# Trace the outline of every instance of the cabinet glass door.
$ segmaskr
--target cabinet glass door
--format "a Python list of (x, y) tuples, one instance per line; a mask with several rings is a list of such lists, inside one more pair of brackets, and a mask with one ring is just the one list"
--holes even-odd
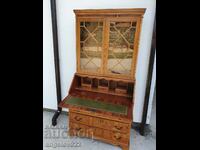
[(109, 74), (111, 74), (127, 76), (130, 76), (132, 70), (131, 70), (133, 62), (134, 46), (134, 40), (136, 28), (136, 22), (120, 21), (110, 21), (109, 24), (109, 46), (108, 51), (107, 70)]
[(103, 22), (101, 21), (80, 21), (80, 67), (81, 71), (88, 72), (92, 72), (97, 73), (101, 72), (102, 66), (102, 48), (103, 30)]

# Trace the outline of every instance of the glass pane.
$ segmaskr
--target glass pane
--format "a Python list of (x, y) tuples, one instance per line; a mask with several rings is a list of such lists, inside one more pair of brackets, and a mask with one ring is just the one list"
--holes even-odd
[(100, 71), (102, 58), (102, 40), (103, 26), (103, 22), (81, 22), (80, 25), (80, 48), (81, 46), (80, 53), (81, 51), (80, 60), (81, 70), (90, 71)]
[(115, 74), (130, 75), (131, 71), (132, 58), (133, 56), (134, 48), (133, 50), (134, 44), (134, 39), (136, 26), (136, 22), (110, 22), (109, 44), (108, 59), (108, 67), (107, 67), (109, 72)]

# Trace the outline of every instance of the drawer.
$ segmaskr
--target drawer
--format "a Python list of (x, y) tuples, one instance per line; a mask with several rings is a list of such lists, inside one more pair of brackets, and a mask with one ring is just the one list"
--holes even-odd
[(104, 139), (112, 141), (112, 131), (106, 130), (104, 130), (103, 133), (103, 137)]
[(113, 132), (112, 135), (112, 140), (115, 142), (119, 143), (128, 144), (129, 142), (129, 138), (130, 138), (128, 134), (125, 134), (117, 132)]
[(113, 121), (111, 130), (120, 132), (125, 133), (129, 133), (130, 131), (130, 127), (132, 127), (128, 124), (118, 122), (114, 122)]
[(71, 136), (87, 137), (88, 138), (97, 137), (110, 141), (112, 141), (117, 144), (124, 144), (128, 145), (129, 143), (129, 141), (130, 135), (128, 134), (117, 132), (112, 131), (99, 128), (92, 127), (85, 125), (72, 122), (70, 122), (69, 125), (70, 125), (69, 128), (70, 128), (69, 132)]
[(70, 122), (70, 131), (69, 129), (70, 135), (75, 135), (81, 137), (87, 137), (91, 138), (93, 135), (93, 129), (88, 126), (76, 123)]
[(93, 135), (96, 137), (103, 137), (103, 134), (104, 130), (99, 128), (93, 128)]
[(111, 121), (109, 120), (104, 119), (100, 118), (93, 117), (92, 120), (92, 126), (98, 127), (106, 129), (111, 129)]
[(71, 134), (78, 136), (90, 137), (90, 138), (94, 136), (97, 137), (103, 137), (103, 134), (104, 130), (99, 128), (91, 127), (84, 125), (71, 122), (70, 124), (70, 128), (71, 132), (74, 132)]
[(100, 118), (93, 117), (95, 118), (92, 118), (92, 126), (93, 126), (109, 130), (120, 132), (125, 133), (129, 133), (130, 131), (130, 125), (128, 124), (123, 123), (109, 120)]
[(86, 133), (87, 127), (83, 125), (70, 122), (70, 135), (76, 135), (77, 136), (84, 137)]
[(112, 141), (117, 144), (121, 144), (120, 143), (128, 145), (130, 136), (128, 135), (130, 134), (119, 133), (121, 132), (115, 132), (107, 130), (104, 130), (103, 133), (103, 138), (107, 140)]
[(69, 117), (71, 121), (78, 123), (82, 123), (88, 125), (89, 125), (90, 117), (88, 116), (83, 115), (74, 113), (70, 113)]

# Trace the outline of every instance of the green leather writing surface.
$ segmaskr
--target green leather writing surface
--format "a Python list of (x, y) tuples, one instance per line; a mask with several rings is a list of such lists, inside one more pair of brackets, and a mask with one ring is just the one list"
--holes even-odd
[(78, 106), (85, 107), (98, 110), (108, 111), (113, 113), (124, 114), (122, 115), (127, 115), (127, 111), (128, 107), (123, 105), (115, 104), (108, 103), (100, 101), (90, 100), (91, 99), (86, 99), (75, 97), (68, 97), (70, 98), (66, 101), (64, 102), (67, 104)]

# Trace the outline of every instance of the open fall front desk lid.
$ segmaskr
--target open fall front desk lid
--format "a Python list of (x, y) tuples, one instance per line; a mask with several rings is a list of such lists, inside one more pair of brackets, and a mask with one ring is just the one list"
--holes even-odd
[(75, 106), (84, 107), (96, 110), (107, 111), (113, 113), (125, 115), (127, 115), (128, 109), (128, 107), (124, 105), (110, 103), (96, 100), (89, 99), (76, 97), (72, 96), (68, 96), (64, 101), (63, 99), (61, 106), (65, 105), (65, 104), (69, 106), (72, 105), (70, 106)]

